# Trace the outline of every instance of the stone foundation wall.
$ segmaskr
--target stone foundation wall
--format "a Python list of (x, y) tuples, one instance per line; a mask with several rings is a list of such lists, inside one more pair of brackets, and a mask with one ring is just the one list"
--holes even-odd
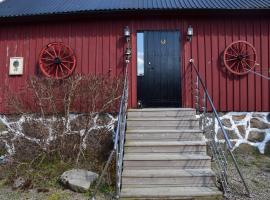
[[(59, 136), (59, 133), (63, 132), (65, 119), (61, 118), (48, 117), (44, 119), (37, 117), (33, 115), (11, 116), (0, 115), (0, 164), (2, 159), (7, 156), (15, 154), (22, 142), (31, 144), (32, 146), (36, 146), (35, 145), (44, 147), (48, 146), (56, 141)], [(70, 114), (69, 117), (66, 130), (63, 135), (74, 137), (72, 138), (83, 138), (82, 142), (82, 146), (85, 150), (87, 147), (87, 139), (94, 133), (104, 130), (105, 133), (113, 131), (117, 120), (115, 116), (108, 114), (96, 114), (94, 118), (88, 123), (90, 123), (89, 127), (92, 127), (85, 133), (85, 128), (87, 125), (87, 116), (82, 114)]]
[[(258, 148), (259, 152), (263, 154), (267, 154), (270, 155), (270, 113), (262, 112), (258, 113), (258, 112), (230, 112), (225, 114), (220, 112), (220, 118), (223, 123), (225, 128), (234, 147), (234, 149), (238, 148), (242, 144), (248, 144), (254, 147)], [(220, 128), (217, 124), (217, 120), (215, 120), (215, 126), (216, 140), (220, 140), (220, 141), (224, 142), (224, 138)]]

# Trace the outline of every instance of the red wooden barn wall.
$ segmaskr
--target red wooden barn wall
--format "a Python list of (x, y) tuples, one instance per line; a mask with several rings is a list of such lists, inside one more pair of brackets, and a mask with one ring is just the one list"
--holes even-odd
[[(86, 74), (92, 73), (96, 74), (109, 73), (113, 76), (122, 73), (124, 64), (123, 59), (124, 46), (123, 29), (127, 24), (131, 29), (132, 33), (133, 56), (130, 66), (130, 93), (129, 104), (133, 107), (137, 106), (136, 91), (136, 32), (142, 30), (179, 30), (181, 33), (181, 52), (179, 55), (181, 59), (182, 83), (182, 103), (184, 107), (190, 107), (194, 106), (193, 97), (191, 90), (190, 79), (190, 72), (189, 59), (193, 57), (202, 77), (206, 80), (207, 87), (216, 107), (220, 111), (270, 111), (270, 82), (252, 74), (245, 76), (232, 76), (228, 74), (222, 65), (220, 58), (223, 51), (227, 45), (236, 40), (246, 40), (253, 44), (257, 50), (259, 67), (256, 70), (266, 76), (270, 76), (270, 22), (269, 18), (261, 17), (216, 17), (178, 15), (166, 16), (159, 15), (151, 17), (143, 16), (135, 16), (123, 19), (118, 17), (102, 18), (97, 19), (91, 18), (76, 20), (55, 21), (26, 23), (16, 23), (4, 24), (0, 26), (0, 86), (7, 85), (15, 91), (23, 87), (25, 82), (29, 76), (35, 75), (38, 67), (37, 64), (39, 53), (44, 46), (50, 42), (61, 41), (68, 44), (75, 50), (78, 62), (76, 72)], [(24, 57), (24, 75), (13, 77), (8, 75), (9, 61), (9, 57)], [(194, 29), (194, 35), (191, 43), (187, 41), (185, 35), (188, 25), (192, 25)], [(3, 112), (4, 103), (3, 105), (4, 94), (0, 95), (0, 112)]]

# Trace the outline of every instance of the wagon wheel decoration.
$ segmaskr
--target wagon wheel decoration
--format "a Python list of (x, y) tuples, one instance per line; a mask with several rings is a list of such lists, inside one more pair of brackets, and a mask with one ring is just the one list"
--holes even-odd
[(238, 75), (244, 75), (246, 74), (258, 64), (256, 62), (257, 58), (256, 51), (254, 47), (249, 43), (246, 41), (236, 41), (227, 46), (224, 52), (223, 58), (226, 68), (232, 73)]
[(42, 50), (39, 57), (39, 65), (41, 70), (43, 74), (47, 77), (58, 79), (62, 79), (66, 78), (72, 74), (76, 66), (76, 58), (74, 53), (72, 49), (68, 46), (60, 42), (52, 42), (54, 43), (50, 43), (45, 47)]

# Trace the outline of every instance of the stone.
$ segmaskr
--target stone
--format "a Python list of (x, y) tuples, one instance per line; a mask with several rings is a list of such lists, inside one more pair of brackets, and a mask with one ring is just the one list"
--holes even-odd
[(6, 154), (7, 152), (5, 143), (2, 141), (0, 141), (0, 156), (2, 156)]
[(19, 189), (23, 187), (25, 185), (26, 181), (23, 177), (19, 177), (15, 179), (12, 186), (13, 189)]
[(92, 183), (98, 178), (98, 174), (97, 174), (93, 172), (81, 169), (73, 169), (63, 173), (60, 178), (60, 182), (65, 186), (73, 191), (78, 192), (82, 192), (80, 193), (86, 192), (88, 191)]
[(239, 115), (233, 115), (232, 118), (234, 121), (239, 121), (243, 120), (246, 116), (246, 114), (243, 114)]
[(263, 119), (265, 115), (261, 113), (254, 113), (253, 112), (252, 117), (257, 118), (262, 118)]
[(19, 162), (30, 162), (42, 153), (44, 150), (41, 146), (34, 141), (28, 140), (27, 138), (21, 137), (19, 137), (13, 140), (13, 144), (15, 149), (15, 153), (13, 156), (13, 158)]
[[(8, 160), (7, 156), (1, 156), (0, 154), (0, 165), (4, 165), (4, 164), (8, 163), (9, 160)], [(0, 178), (1, 178), (1, 177), (0, 176)]]
[(226, 113), (220, 112), (218, 113), (219, 117), (221, 117), (225, 115), (226, 115)]
[[(232, 130), (224, 130), (227, 132), (229, 139), (239, 139), (236, 133)], [(224, 139), (224, 135), (221, 129), (219, 129), (217, 133), (217, 137), (219, 140), (223, 140)]]
[(231, 121), (230, 123), (230, 119), (223, 119), (221, 120), (223, 124), (223, 125), (229, 128), (233, 127), (232, 126)]
[(47, 138), (49, 134), (49, 130), (48, 127), (46, 127), (42, 121), (28, 120), (22, 124), (23, 133), (27, 136), (32, 138), (41, 139), (45, 139)]
[(266, 117), (267, 120), (270, 124), (270, 113), (268, 113)]
[(264, 132), (254, 131), (250, 131), (248, 137), (248, 141), (253, 142), (262, 142), (264, 140), (266, 133)]
[(0, 137), (5, 137), (9, 135), (9, 131), (4, 131), (0, 132)]
[(258, 148), (246, 143), (243, 143), (239, 145), (235, 150), (237, 154), (250, 155), (260, 155), (260, 153), (258, 149)]
[(51, 150), (58, 149), (58, 151), (61, 155), (61, 158), (64, 160), (76, 160), (77, 158), (77, 152), (81, 151), (80, 150), (81, 137), (79, 133), (75, 133), (73, 134), (66, 134), (61, 137), (58, 137), (50, 143), (50, 148)]
[(240, 134), (244, 139), (246, 134), (246, 129), (244, 125), (238, 125), (237, 128)]
[(6, 125), (0, 120), (0, 132), (7, 131), (8, 131), (8, 129)]
[(253, 118), (250, 120), (250, 124), (251, 128), (266, 129), (270, 128), (270, 123), (267, 123), (257, 118)]
[(270, 141), (268, 141), (265, 146), (264, 153), (265, 155), (270, 156)]
[(110, 123), (111, 119), (109, 116), (110, 115), (104, 114), (100, 114), (98, 117), (97, 121), (96, 122), (97, 125), (100, 126), (104, 126)]
[[(83, 129), (85, 129), (89, 120), (89, 117), (91, 116), (87, 115), (79, 115), (76, 117), (72, 120), (71, 119), (70, 126), (72, 131), (79, 131)], [(94, 127), (94, 122), (91, 118), (90, 123), (89, 125), (88, 123), (88, 125), (92, 127), (93, 125)]]

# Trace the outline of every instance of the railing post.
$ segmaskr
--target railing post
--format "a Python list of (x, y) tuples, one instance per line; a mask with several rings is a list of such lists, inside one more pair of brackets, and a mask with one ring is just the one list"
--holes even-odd
[(199, 80), (197, 75), (196, 77), (196, 81), (195, 85), (196, 83), (195, 90), (195, 108), (197, 112), (198, 115), (200, 111), (200, 103), (199, 105), (200, 100), (200, 96), (199, 85)]
[(206, 113), (207, 110), (206, 105), (206, 93), (204, 92), (202, 100), (202, 105), (203, 105), (202, 109), (203, 113), (203, 117), (202, 121), (203, 127), (205, 130), (206, 124), (206, 116), (207, 118)]
[[(250, 192), (245, 180), (241, 172), (237, 162), (232, 151), (233, 148), (229, 137), (228, 136), (227, 132), (223, 126), (213, 102), (208, 92), (205, 84), (201, 77), (200, 78), (199, 72), (194, 64), (194, 60), (190, 58), (190, 62), (192, 69), (193, 67), (197, 75), (198, 80), (201, 85), (201, 86), (204, 91), (203, 113), (204, 119), (206, 116), (206, 109), (207, 111), (206, 103), (206, 99), (207, 99), (209, 103), (209, 107), (212, 109), (213, 113), (213, 125), (213, 129), (212, 131), (210, 126), (210, 134), (211, 148), (215, 157), (215, 159), (217, 163), (218, 168), (222, 186), (223, 186), (224, 194), (226, 194), (228, 189), (227, 184), (228, 186), (227, 177), (227, 160), (224, 151), (226, 151), (226, 148), (223, 152), (219, 141), (215, 141), (216, 137), (215, 128), (215, 118), (217, 121), (217, 123), (219, 127), (223, 134), (227, 148), (239, 175), (243, 183), (248, 196), (250, 196)], [(205, 127), (205, 120), (204, 122), (203, 121)]]

